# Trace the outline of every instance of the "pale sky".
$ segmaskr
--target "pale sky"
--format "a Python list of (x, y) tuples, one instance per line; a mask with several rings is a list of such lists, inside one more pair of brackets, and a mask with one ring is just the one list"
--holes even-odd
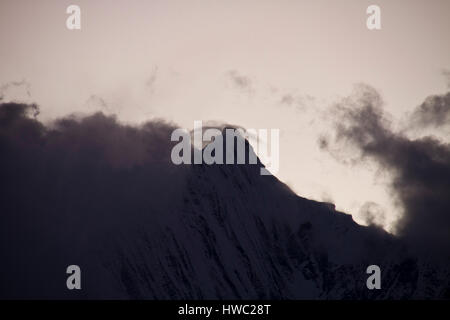
[[(226, 122), (249, 128), (280, 128), (280, 169), (277, 176), (302, 196), (318, 200), (332, 200), (338, 209), (352, 214), (357, 222), (359, 208), (367, 201), (377, 202), (387, 211), (390, 224), (398, 213), (386, 185), (389, 177), (381, 174), (370, 164), (353, 167), (343, 165), (318, 148), (318, 135), (331, 130), (327, 112), (332, 104), (351, 93), (355, 83), (366, 83), (379, 91), (385, 102), (385, 109), (398, 121), (423, 101), (426, 96), (447, 91), (447, 83), (441, 72), (450, 69), (450, 0), (360, 0), (270, 1), (222, 0), (184, 1), (30, 0), (0, 0), (0, 86), (24, 80), (26, 84), (4, 90), (6, 98), (38, 103), (41, 108), (40, 120), (46, 121), (75, 112), (88, 114), (98, 110), (117, 114), (121, 121), (137, 124), (156, 117), (169, 120), (184, 128), (192, 129), (194, 120)], [(366, 28), (366, 9), (371, 3), (381, 7), (381, 30), (371, 31)], [(71, 3), (81, 7), (81, 30), (67, 30), (66, 25), (66, 9)]]

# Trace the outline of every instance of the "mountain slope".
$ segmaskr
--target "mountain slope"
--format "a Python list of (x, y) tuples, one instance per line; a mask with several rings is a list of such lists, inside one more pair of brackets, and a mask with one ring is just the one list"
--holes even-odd
[[(399, 239), (377, 228), (360, 226), (348, 215), (334, 210), (333, 205), (301, 198), (274, 177), (260, 175), (261, 162), (256, 165), (173, 165), (169, 158), (171, 146), (166, 144), (173, 128), (166, 124), (150, 123), (138, 129), (118, 124), (115, 119), (99, 114), (79, 119), (62, 119), (52, 127), (46, 127), (27, 113), (31, 106), (9, 104), (0, 106), (0, 245), (0, 298), (40, 298), (211, 299), (373, 299), (450, 298), (448, 261), (437, 261), (433, 258), (420, 256)], [(73, 264), (80, 265), (82, 272), (82, 290), (66, 290), (66, 267)], [(373, 264), (381, 266), (381, 290), (367, 290), (366, 285), (366, 267)]]
[[(176, 211), (171, 224), (165, 225), (160, 239), (154, 239), (128, 249), (126, 263), (119, 268), (128, 275), (120, 280), (128, 294), (135, 298), (173, 298), (266, 299), (317, 299), (390, 299), (443, 297), (438, 287), (429, 286), (430, 277), (421, 273), (425, 269), (400, 241), (381, 230), (359, 226), (348, 215), (333, 210), (329, 205), (308, 200), (297, 196), (275, 178), (271, 176), (260, 176), (257, 169), (248, 166), (226, 165), (208, 166), (192, 166), (180, 211)], [(382, 272), (382, 290), (368, 290), (366, 286), (366, 267), (372, 264), (380, 265)], [(141, 263), (153, 266), (147, 270), (138, 268)], [(445, 273), (436, 278), (449, 279)]]

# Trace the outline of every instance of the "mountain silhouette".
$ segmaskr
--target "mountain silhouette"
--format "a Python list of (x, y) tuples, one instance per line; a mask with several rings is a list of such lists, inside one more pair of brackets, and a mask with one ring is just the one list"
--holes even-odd
[[(255, 165), (222, 164), (174, 165), (170, 162), (170, 133), (173, 127), (163, 123), (148, 123), (139, 128), (119, 124), (114, 118), (98, 114), (79, 119), (67, 118), (58, 120), (51, 126), (44, 125), (29, 114), (30, 106), (18, 104), (2, 104), (0, 108), (0, 173), (1, 283), (0, 298), (121, 299), (441, 299), (450, 297), (450, 272), (446, 264), (418, 254), (401, 240), (379, 228), (357, 225), (350, 215), (335, 210), (333, 204), (308, 200), (297, 195), (275, 177), (260, 175), (261, 162)], [(72, 264), (81, 266), (82, 290), (67, 290), (65, 269)], [(378, 265), (381, 270), (381, 290), (369, 290), (366, 285), (368, 265)]]

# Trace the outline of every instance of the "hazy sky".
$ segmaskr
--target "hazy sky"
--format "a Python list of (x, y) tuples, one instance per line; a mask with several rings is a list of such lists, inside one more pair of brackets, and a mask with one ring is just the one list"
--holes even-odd
[[(442, 70), (450, 70), (450, 0), (418, 0), (267, 1), (148, 1), (130, 0), (126, 1), (0, 0), (0, 82), (6, 98), (37, 102), (41, 108), (40, 119), (48, 120), (74, 112), (88, 113), (98, 110), (117, 114), (122, 121), (137, 123), (157, 117), (172, 121), (185, 128), (192, 129), (194, 120), (227, 122), (249, 128), (280, 128), (280, 170), (277, 176), (301, 195), (312, 199), (333, 201), (339, 209), (353, 214), (358, 222), (359, 209), (367, 201), (377, 202), (387, 213), (391, 221), (398, 213), (385, 183), (389, 178), (369, 163), (357, 166), (343, 165), (318, 147), (318, 137), (330, 130), (330, 107), (344, 97), (350, 95), (355, 84), (363, 82), (373, 87), (381, 94), (387, 111), (392, 115), (394, 124), (398, 123), (429, 95), (447, 91), (447, 83)], [(366, 9), (371, 3), (381, 6), (382, 30), (370, 31), (366, 28)], [(81, 7), (81, 30), (68, 30), (65, 23), (67, 18), (66, 9), (71, 3)], [(23, 81), (21, 86), (7, 86), (13, 81)]]

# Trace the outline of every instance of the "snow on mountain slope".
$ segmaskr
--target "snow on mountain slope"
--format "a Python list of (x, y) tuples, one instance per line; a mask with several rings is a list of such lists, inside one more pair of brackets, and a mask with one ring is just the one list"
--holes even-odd
[[(448, 274), (441, 269), (435, 270), (423, 266), (399, 240), (381, 230), (356, 224), (349, 215), (334, 210), (327, 204), (308, 200), (297, 196), (286, 186), (272, 176), (260, 176), (258, 166), (244, 165), (195, 165), (190, 168), (182, 203), (175, 207), (154, 236), (143, 231), (142, 238), (131, 244), (112, 269), (125, 292), (125, 296), (133, 298), (180, 299), (378, 299), (441, 298), (449, 293)], [(368, 290), (366, 286), (366, 267), (372, 264), (380, 265), (382, 272), (382, 290)]]
[[(375, 227), (364, 227), (355, 223), (349, 215), (335, 211), (332, 205), (301, 198), (274, 177), (260, 175), (260, 165), (173, 165), (168, 157), (172, 146), (166, 142), (173, 128), (162, 123), (148, 124), (139, 129), (117, 124), (116, 119), (98, 114), (78, 120), (63, 119), (53, 128), (48, 128), (26, 114), (28, 105), (6, 104), (0, 108), (0, 298), (47, 298), (202, 299), (375, 299), (450, 298), (449, 262), (419, 255), (399, 239)], [(66, 290), (66, 267), (73, 264), (80, 265), (82, 273), (82, 290)], [(366, 267), (373, 264), (381, 266), (382, 290), (367, 290), (366, 285)]]

